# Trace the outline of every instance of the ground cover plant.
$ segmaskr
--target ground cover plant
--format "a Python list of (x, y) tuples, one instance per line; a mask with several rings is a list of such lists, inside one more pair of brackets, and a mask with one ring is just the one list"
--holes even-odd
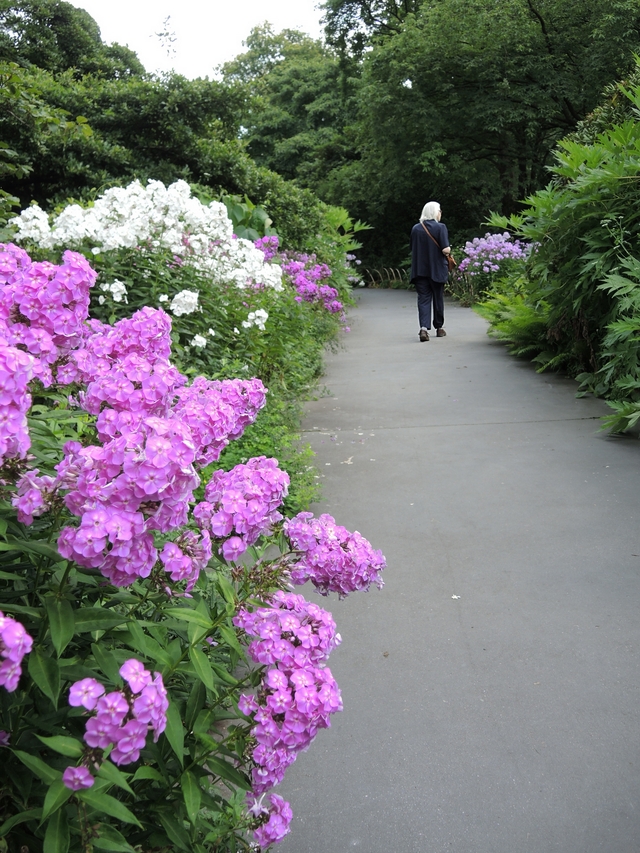
[(185, 376), (171, 361), (171, 318), (163, 309), (147, 306), (111, 325), (89, 317), (90, 293), (97, 275), (83, 255), (66, 250), (61, 263), (34, 262), (24, 250), (9, 243), (0, 249), (1, 480), (0, 603), (0, 714), (5, 765), (0, 833), (10, 851), (140, 850), (163, 849), (232, 851), (268, 846), (286, 835), (292, 811), (272, 789), (298, 754), (341, 707), (340, 692), (325, 662), (339, 640), (331, 614), (284, 588), (309, 581), (321, 592), (342, 595), (380, 583), (384, 559), (359, 534), (346, 531), (326, 514), (317, 519), (305, 511), (286, 521), (279, 511), (290, 481), (275, 459), (255, 457), (226, 471), (214, 468), (225, 446), (240, 436), (265, 404), (266, 387), (256, 378), (216, 380)]

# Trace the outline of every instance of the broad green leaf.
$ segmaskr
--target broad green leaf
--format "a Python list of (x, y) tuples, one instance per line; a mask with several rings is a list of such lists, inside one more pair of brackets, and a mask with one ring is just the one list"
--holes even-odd
[(49, 820), (46, 831), (43, 846), (43, 853), (67, 853), (69, 848), (70, 838), (66, 815), (64, 809), (58, 809)]
[(102, 762), (102, 763), (98, 772), (98, 777), (101, 777), (131, 794), (134, 793), (128, 783), (127, 778), (124, 773), (117, 768), (109, 759)]
[(95, 660), (103, 673), (115, 684), (121, 683), (121, 678), (119, 674), (120, 665), (112, 652), (95, 643), (91, 647)]
[(156, 769), (146, 765), (143, 765), (136, 770), (132, 780), (134, 782), (141, 780), (150, 780), (162, 782), (164, 781), (162, 776)]
[(213, 690), (214, 685), (212, 672), (209, 660), (205, 654), (199, 649), (192, 646), (189, 650), (189, 656), (198, 676), (208, 689)]
[(36, 619), (42, 619), (44, 610), (16, 604), (9, 602), (2, 602), (2, 610), (7, 612), (21, 614), (21, 615), (30, 616)]
[(191, 845), (189, 837), (183, 824), (174, 816), (165, 812), (158, 812), (158, 817), (169, 839), (181, 849), (191, 853)]
[(167, 725), (164, 733), (171, 746), (182, 765), (184, 761), (184, 741), (185, 733), (180, 714), (177, 707), (172, 700), (167, 711)]
[(49, 737), (37, 735), (38, 739), (44, 744), (54, 751), (71, 758), (78, 758), (84, 753), (84, 747), (81, 742), (72, 737), (60, 736), (55, 736)]
[(135, 853), (134, 849), (127, 842), (124, 836), (113, 827), (108, 824), (101, 823), (98, 828), (97, 835), (92, 838), (92, 843), (95, 848), (101, 850), (112, 851), (112, 853)]
[(59, 657), (62, 653), (74, 635), (75, 625), (74, 613), (69, 601), (48, 597), (45, 601), (45, 606), (47, 611), (53, 644)]
[(183, 608), (169, 608), (163, 612), (167, 615), (185, 621), (194, 623), (200, 626), (208, 629), (213, 627), (213, 625), (210, 618), (194, 610)]
[(29, 673), (42, 692), (52, 701), (53, 705), (57, 708), (57, 702), (60, 689), (60, 671), (56, 660), (50, 657), (43, 655), (38, 649), (31, 652), (28, 658), (28, 669)]
[(75, 632), (80, 633), (107, 630), (122, 624), (128, 621), (128, 617), (120, 614), (110, 609), (100, 608), (82, 608), (75, 611)]
[(45, 820), (65, 803), (66, 803), (73, 793), (73, 791), (65, 786), (62, 779), (58, 779), (50, 785), (49, 789), (45, 797), (42, 813), (42, 821)]
[(206, 760), (207, 767), (213, 772), (226, 781), (244, 790), (250, 790), (251, 786), (250, 782), (234, 768), (226, 762), (214, 756), (208, 756)]
[(141, 825), (138, 820), (132, 812), (122, 803), (113, 797), (105, 793), (97, 793), (91, 789), (88, 789), (77, 792), (76, 796), (92, 808), (105, 814), (127, 823), (131, 823), (141, 827)]
[(18, 750), (13, 750), (17, 758), (47, 785), (51, 785), (55, 781), (61, 778), (61, 773), (48, 765), (38, 757)]
[(188, 817), (192, 825), (196, 821), (200, 807), (201, 799), (201, 791), (195, 776), (189, 771), (185, 771), (182, 775), (180, 781)]
[(19, 824), (32, 820), (39, 820), (43, 811), (39, 808), (25, 811), (13, 816), (0, 825), (0, 838), (6, 836), (13, 827)]

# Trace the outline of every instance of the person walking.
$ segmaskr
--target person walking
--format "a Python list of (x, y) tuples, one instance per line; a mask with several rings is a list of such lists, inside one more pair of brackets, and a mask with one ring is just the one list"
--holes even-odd
[(418, 339), (422, 342), (428, 341), (431, 327), (431, 316), (433, 308), (433, 323), (438, 338), (446, 335), (444, 328), (444, 286), (449, 274), (447, 257), (451, 252), (447, 228), (441, 221), (442, 211), (439, 202), (431, 201), (424, 205), (419, 222), (411, 229), (411, 283), (416, 287), (420, 329)]

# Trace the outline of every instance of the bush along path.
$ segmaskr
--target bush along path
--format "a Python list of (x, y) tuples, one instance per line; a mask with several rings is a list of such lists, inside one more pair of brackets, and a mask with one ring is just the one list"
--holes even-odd
[[(250, 378), (253, 365), (286, 384), (287, 352), (305, 348), (310, 330), (340, 317), (339, 293), (330, 291), (329, 270), (310, 256), (282, 256), (273, 238), (258, 245), (234, 239), (220, 205), (199, 206), (179, 187), (184, 205), (153, 226), (120, 207), (122, 230), (129, 229), (129, 246), (119, 245), (117, 228), (80, 208), (66, 211), (66, 238), (91, 247), (102, 281), (82, 253), (66, 250), (60, 263), (36, 261), (14, 243), (0, 246), (0, 485), (0, 725), (5, 767), (0, 833), (10, 851), (153, 850), (230, 851), (267, 848), (287, 834), (292, 810), (274, 790), (288, 767), (341, 707), (340, 691), (325, 661), (340, 639), (330, 613), (288, 590), (309, 580), (324, 595), (380, 587), (384, 558), (362, 537), (339, 526), (331, 516), (300, 512), (287, 519), (281, 513), (291, 480), (275, 459), (261, 455), (221, 468), (223, 451), (258, 419), (268, 394), (261, 378)], [(32, 208), (30, 238), (50, 252), (59, 245), (47, 217)], [(274, 315), (283, 328), (297, 327), (296, 341), (258, 338)], [(128, 270), (127, 282), (104, 275), (109, 263)], [(206, 368), (219, 375), (225, 367), (245, 375), (205, 379)], [(110, 316), (90, 317), (90, 300)], [(132, 316), (115, 316), (126, 305)]]

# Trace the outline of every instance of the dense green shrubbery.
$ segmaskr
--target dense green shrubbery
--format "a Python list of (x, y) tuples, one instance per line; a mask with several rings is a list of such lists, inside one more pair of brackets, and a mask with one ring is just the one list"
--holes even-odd
[[(515, 353), (531, 356), (541, 369), (562, 369), (580, 381), (580, 393), (594, 393), (610, 399), (618, 414), (608, 421), (616, 431), (630, 424), (640, 390), (637, 347), (635, 341), (640, 303), (638, 265), (640, 254), (640, 186), (638, 182), (640, 150), (640, 82), (636, 76), (632, 85), (615, 93), (618, 100), (623, 92), (630, 105), (624, 111), (616, 104), (614, 115), (624, 112), (630, 117), (606, 130), (595, 133), (592, 141), (577, 141), (590, 135), (587, 127), (582, 127), (576, 136), (565, 138), (557, 150), (552, 184), (527, 199), (524, 214), (507, 219), (494, 216), (490, 224), (509, 228), (517, 235), (535, 244), (524, 270), (504, 280), (501, 291), (486, 301), (479, 310), (492, 323), (492, 332), (506, 342)], [(599, 126), (606, 109), (593, 116)]]

